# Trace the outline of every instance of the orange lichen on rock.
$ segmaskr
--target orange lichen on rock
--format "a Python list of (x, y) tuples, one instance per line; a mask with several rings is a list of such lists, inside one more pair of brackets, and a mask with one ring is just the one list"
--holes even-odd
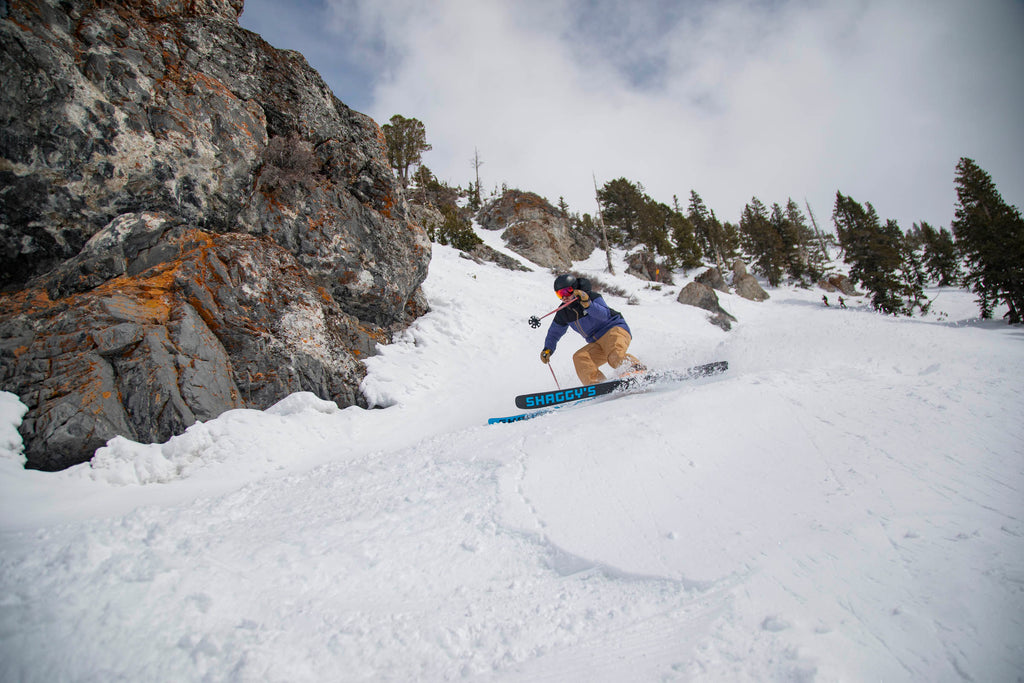
[(358, 325), (359, 329), (368, 337), (381, 344), (388, 344), (390, 341), (386, 332), (382, 329), (378, 327), (370, 327), (363, 325)]
[(15, 292), (0, 293), (0, 316), (5, 317), (28, 313), (34, 310), (44, 310), (53, 304), (45, 289), (36, 288), (34, 289), (27, 289)]
[(194, 79), (196, 83), (201, 83), (206, 86), (211, 90), (216, 92), (227, 98), (234, 100), (238, 98), (226, 87), (224, 83), (201, 72), (194, 73)]

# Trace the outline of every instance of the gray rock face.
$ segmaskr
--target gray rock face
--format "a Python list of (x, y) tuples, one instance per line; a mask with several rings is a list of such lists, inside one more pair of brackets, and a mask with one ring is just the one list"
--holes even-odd
[(375, 122), (341, 103), (298, 53), (276, 50), (236, 24), (242, 0), (24, 0), (0, 8), (0, 217), (0, 388), (17, 393), (30, 408), (22, 427), (30, 467), (56, 469), (89, 459), (94, 449), (116, 434), (139, 440), (164, 440), (195, 422), (234, 407), (266, 407), (293, 391), (306, 390), (345, 405), (360, 404), (361, 358), (427, 308), (418, 287), (426, 276), (431, 243), (411, 217), (404, 196), (387, 163), (382, 132)]
[(678, 303), (694, 306), (705, 310), (713, 314), (708, 317), (708, 321), (726, 331), (730, 331), (732, 322), (737, 322), (736, 318), (723, 309), (714, 290), (708, 285), (694, 281), (686, 285), (680, 292), (677, 298)]
[[(366, 371), (357, 358), (372, 352), (374, 341), (353, 317), (345, 314), (290, 253), (269, 241), (242, 234), (213, 235), (151, 216), (142, 216), (123, 237), (122, 244), (161, 225), (161, 248), (176, 250), (173, 255), (134, 276), (123, 274), (87, 291), (51, 299), (45, 287), (27, 289), (3, 299), (0, 311), (0, 384), (20, 396), (29, 408), (22, 430), (28, 436), (26, 454), (31, 467), (57, 470), (90, 454), (116, 434), (144, 442), (161, 442), (199, 420), (207, 420), (236, 407), (265, 407), (294, 391), (310, 391), (344, 405), (365, 404), (356, 389)], [(127, 259), (126, 272), (140, 267), (138, 260)], [(66, 273), (55, 272), (51, 282), (59, 281)]]
[(502, 237), (508, 248), (536, 264), (551, 269), (564, 271), (571, 268), (572, 262), (587, 258), (596, 246), (594, 240), (572, 229), (570, 222), (556, 208), (537, 194), (510, 189), (501, 197), (484, 206), (477, 217), (482, 228), (489, 230), (504, 230)]

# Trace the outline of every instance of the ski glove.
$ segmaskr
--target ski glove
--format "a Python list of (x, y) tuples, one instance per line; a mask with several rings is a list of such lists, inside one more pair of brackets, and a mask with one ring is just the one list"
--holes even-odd
[(551, 349), (544, 348), (540, 355), (541, 361), (545, 364), (549, 363), (549, 360), (552, 353)]
[(584, 308), (588, 308), (591, 304), (590, 298), (588, 294), (584, 290), (576, 289), (575, 288), (574, 293), (580, 303)]

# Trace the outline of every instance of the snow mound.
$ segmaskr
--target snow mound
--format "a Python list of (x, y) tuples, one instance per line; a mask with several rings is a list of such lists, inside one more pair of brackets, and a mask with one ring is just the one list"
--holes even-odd
[(9, 392), (0, 391), (0, 460), (14, 460), (23, 466), (25, 462), (23, 440), (17, 429), (28, 409), (17, 396)]

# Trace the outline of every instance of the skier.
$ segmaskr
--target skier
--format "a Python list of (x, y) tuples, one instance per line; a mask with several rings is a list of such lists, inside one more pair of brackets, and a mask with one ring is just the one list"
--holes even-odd
[(823, 295), (822, 298), (825, 307), (831, 306), (830, 305), (826, 295)]
[(838, 299), (839, 304), (841, 309), (846, 309), (847, 307), (844, 298), (841, 296), (839, 296)]
[(549, 327), (541, 357), (542, 362), (547, 364), (559, 341), (570, 326), (588, 342), (574, 354), (573, 361), (579, 379), (585, 385), (595, 384), (608, 379), (598, 368), (605, 363), (616, 369), (624, 362), (628, 362), (627, 372), (641, 372), (647, 369), (641, 361), (627, 352), (631, 339), (631, 332), (621, 313), (610, 308), (599, 293), (592, 292), (590, 280), (567, 274), (557, 276), (553, 285), (557, 296), (565, 302), (575, 296), (576, 300), (556, 313)]

